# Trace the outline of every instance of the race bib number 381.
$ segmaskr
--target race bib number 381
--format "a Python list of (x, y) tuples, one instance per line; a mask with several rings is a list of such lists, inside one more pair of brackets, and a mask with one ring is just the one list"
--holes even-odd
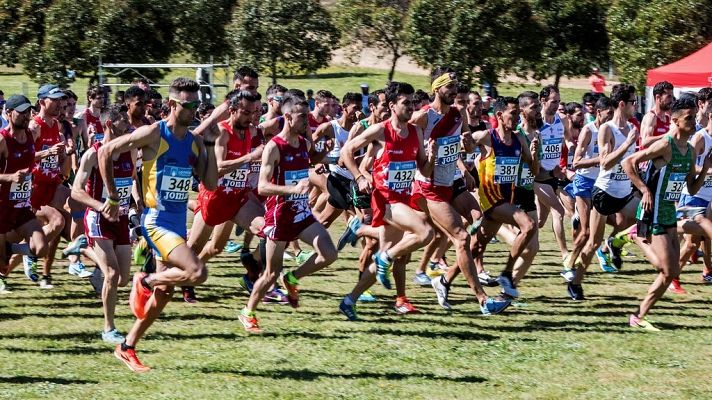
[(187, 202), (189, 196), (188, 193), (191, 187), (192, 181), (192, 172), (191, 168), (171, 166), (164, 167), (160, 191), (162, 200), (174, 202)]
[(519, 161), (520, 161), (519, 157), (497, 157), (495, 161), (496, 168), (495, 170), (494, 179), (495, 183), (502, 184), (508, 184), (513, 183), (516, 181), (518, 174)]

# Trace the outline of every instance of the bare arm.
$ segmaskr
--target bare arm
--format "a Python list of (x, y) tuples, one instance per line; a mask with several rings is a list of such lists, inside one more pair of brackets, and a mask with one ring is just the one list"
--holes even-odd
[(599, 156), (600, 164), (601, 168), (608, 170), (617, 164), (627, 152), (629, 147), (635, 144), (638, 136), (637, 128), (633, 127), (630, 131), (624, 143), (618, 148), (614, 150), (614, 142), (613, 133), (608, 125), (602, 125), (598, 134)]
[(645, 210), (649, 210), (652, 206), (652, 195), (645, 183), (639, 175), (638, 165), (643, 162), (659, 158), (669, 158), (671, 155), (671, 150), (666, 141), (660, 141), (655, 143), (650, 147), (644, 150), (635, 153), (623, 160), (622, 166), (632, 183), (643, 195), (641, 202)]
[(214, 109), (209, 118), (201, 122), (199, 126), (194, 129), (193, 132), (196, 135), (205, 136), (206, 133), (211, 132), (217, 137), (218, 123), (224, 120), (229, 117), (229, 106), (226, 100)]
[(299, 194), (306, 193), (309, 188), (308, 179), (304, 179), (294, 186), (285, 186), (272, 183), (274, 169), (280, 158), (280, 153), (274, 142), (271, 141), (266, 145), (262, 155), (262, 163), (259, 176), (258, 191), (261, 196), (281, 196), (293, 194)]
[(586, 168), (597, 167), (600, 163), (598, 156), (587, 159), (583, 158), (588, 147), (592, 139), (592, 132), (586, 125), (582, 130), (579, 135), (578, 141), (578, 145), (575, 152), (573, 160), (573, 169)]
[(98, 211), (101, 211), (105, 204), (95, 199), (86, 192), (85, 187), (87, 181), (92, 171), (97, 165), (98, 158), (97, 153), (93, 148), (89, 148), (83, 155), (72, 186), (71, 193), (71, 198), (83, 205)]
[(641, 123), (640, 134), (642, 147), (649, 147), (654, 143), (660, 140), (664, 135), (654, 136), (654, 130), (656, 122), (657, 117), (652, 112), (648, 112), (644, 117)]
[[(423, 133), (421, 129), (416, 126), (416, 130), (418, 135), (418, 163), (417, 161), (418, 168), (421, 174), (425, 176), (430, 176), (432, 173), (435, 161), (436, 149), (436, 145), (434, 140), (429, 140), (428, 145), (427, 151), (424, 146)], [(460, 160), (458, 157), (458, 161)]]
[[(693, 195), (697, 193), (702, 186), (703, 186), (706, 179), (708, 170), (712, 164), (712, 150), (706, 155), (704, 157), (704, 162), (701, 169), (698, 174), (695, 168), (689, 172), (686, 177), (686, 182), (689, 193)], [(692, 152), (695, 154), (690, 154), (691, 160), (691, 165), (695, 165), (696, 156), (697, 152)]]
[(360, 171), (354, 155), (355, 152), (367, 146), (372, 142), (382, 142), (385, 140), (383, 124), (376, 124), (371, 126), (362, 133), (353, 139), (346, 142), (341, 151), (341, 160), (343, 161), (344, 165), (354, 176), (358, 181), (358, 177), (362, 175)]

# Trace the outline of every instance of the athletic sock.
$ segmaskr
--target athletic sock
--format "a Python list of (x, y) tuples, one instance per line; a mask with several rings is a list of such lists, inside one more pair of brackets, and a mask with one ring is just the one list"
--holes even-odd
[(448, 288), (450, 287), (450, 282), (448, 282), (444, 274), (440, 276), (440, 278), (443, 285)]
[(347, 305), (352, 306), (356, 304), (356, 302), (351, 296), (351, 294), (347, 294), (344, 298), (344, 303)]
[(255, 315), (256, 314), (252, 311), (251, 311), (246, 307), (244, 307), (241, 311), (241, 315), (248, 317), (254, 317)]
[(289, 283), (293, 285), (297, 285), (299, 284), (299, 280), (295, 277), (292, 271), (290, 271), (286, 274), (285, 275), (285, 280)]
[(152, 288), (148, 280), (150, 276), (150, 274), (141, 279), (141, 281), (140, 281), (143, 287), (149, 290), (152, 290)]
[(127, 345), (125, 341), (120, 344), (121, 348), (122, 351), (133, 350), (135, 349), (135, 346), (131, 346)]

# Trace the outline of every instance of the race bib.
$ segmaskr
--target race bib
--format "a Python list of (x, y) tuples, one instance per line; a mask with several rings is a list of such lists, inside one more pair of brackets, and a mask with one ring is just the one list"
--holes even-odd
[(548, 138), (542, 140), (543, 158), (544, 160), (561, 159), (561, 152), (562, 148), (563, 138)]
[(616, 164), (611, 175), (611, 180), (618, 181), (625, 181), (629, 180), (628, 176), (625, 172), (621, 164)]
[(22, 201), (30, 199), (31, 195), (32, 183), (32, 175), (28, 174), (22, 182), (13, 182), (11, 185), (9, 195), (9, 200), (14, 201)]
[(712, 175), (707, 175), (705, 178), (705, 180), (703, 186), (704, 188), (708, 188), (712, 187)]
[(574, 170), (573, 165), (573, 155), (570, 155), (570, 153), (567, 157), (567, 169), (572, 170)]
[(451, 186), (455, 178), (456, 166), (456, 162), (459, 157), (460, 147), (460, 137), (456, 135), (457, 136), (447, 136), (436, 139), (437, 149), (435, 167), (433, 173), (433, 183), (440, 186)]
[(534, 180), (534, 178), (529, 167), (527, 163), (522, 164), (520, 186), (528, 186), (533, 184)]
[[(285, 186), (295, 186), (303, 179), (307, 179), (309, 175), (308, 168), (303, 170), (289, 171), (285, 171)], [(291, 194), (286, 196), (286, 201), (306, 201), (308, 198), (308, 194)]]
[(416, 169), (416, 165), (415, 161), (395, 162), (391, 161), (388, 166), (387, 185), (389, 190), (400, 192), (406, 190), (410, 190)]
[(463, 161), (468, 164), (473, 164), (475, 163), (477, 158), (480, 154), (480, 148), (476, 147), (474, 151), (471, 153), (461, 153), (463, 158)]
[(191, 188), (192, 182), (192, 172), (191, 168), (187, 167), (165, 166), (163, 170), (162, 180), (160, 189), (161, 193), (161, 198), (163, 201), (178, 202), (187, 202), (189, 197), (188, 193)]
[(250, 166), (246, 164), (243, 164), (240, 169), (234, 170), (227, 174), (223, 176), (222, 181), (222, 186), (226, 188), (231, 188), (242, 189), (247, 187), (247, 182), (250, 171)]
[(261, 167), (261, 162), (254, 162), (250, 164), (250, 170), (252, 173), (259, 174)]
[[(118, 193), (119, 199), (118, 198), (119, 206), (119, 215), (127, 215), (130, 207), (130, 201), (131, 191), (133, 180), (131, 177), (124, 177), (122, 178), (115, 178), (114, 180), (116, 189)], [(109, 195), (106, 186), (104, 185), (102, 196), (105, 199), (109, 197)]]
[(495, 167), (494, 182), (498, 184), (510, 184), (516, 182), (518, 171), (520, 159), (519, 157), (496, 157), (495, 163)]
[[(59, 167), (59, 155), (49, 155), (40, 160), (39, 166), (41, 170), (57, 170)], [(41, 150), (46, 150), (51, 147), (47, 145), (43, 145)]]
[(668, 183), (664, 193), (663, 200), (668, 201), (678, 201), (685, 184), (686, 173), (671, 173), (668, 178)]

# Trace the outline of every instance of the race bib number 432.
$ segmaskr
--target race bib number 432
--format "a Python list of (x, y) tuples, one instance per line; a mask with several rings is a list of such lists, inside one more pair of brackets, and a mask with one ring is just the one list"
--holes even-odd
[(192, 168), (171, 166), (164, 167), (160, 191), (162, 200), (174, 202), (187, 202), (189, 197), (188, 193), (192, 184)]
[(389, 190), (398, 191), (407, 190), (411, 188), (416, 169), (416, 165), (415, 161), (396, 162), (390, 161), (388, 168), (387, 186)]
[[(309, 172), (306, 168), (305, 170), (285, 171), (285, 186), (295, 186), (303, 179), (307, 179), (309, 175)], [(286, 196), (286, 201), (303, 201), (308, 199), (308, 194), (293, 194)]]

